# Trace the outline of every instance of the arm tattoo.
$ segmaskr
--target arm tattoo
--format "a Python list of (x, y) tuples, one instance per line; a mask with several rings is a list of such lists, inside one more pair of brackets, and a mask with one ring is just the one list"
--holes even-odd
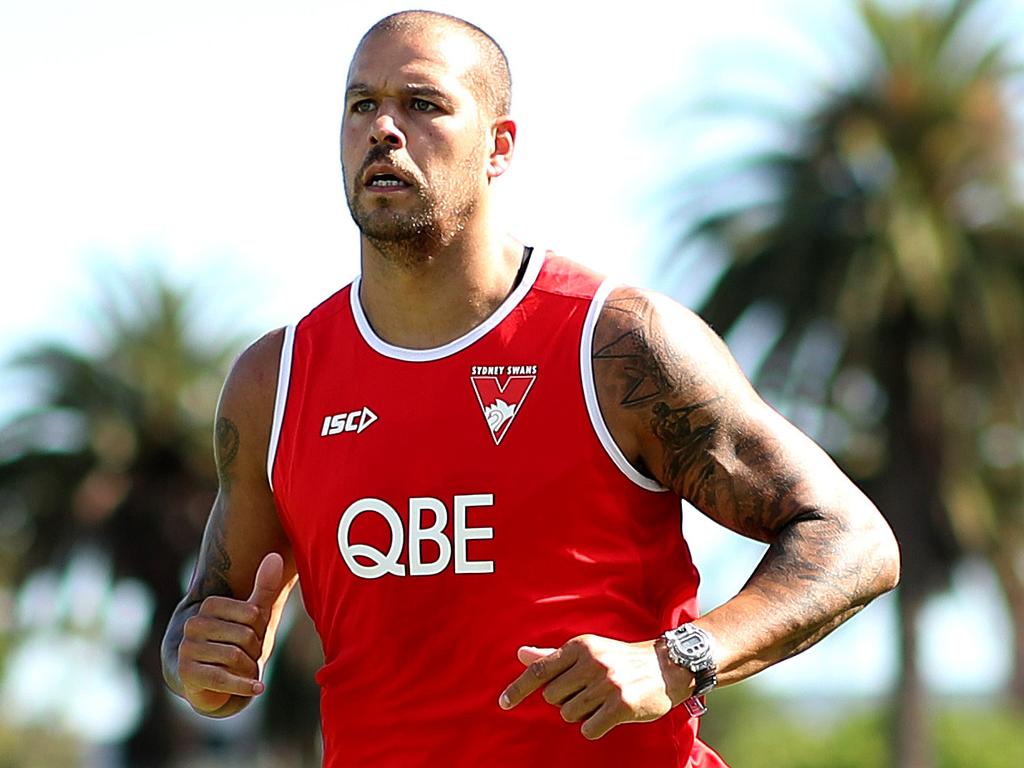
[[(779, 445), (769, 436), (737, 434), (731, 419), (733, 405), (697, 369), (694, 363), (685, 359), (678, 340), (668, 339), (653, 305), (644, 295), (609, 299), (606, 306), (614, 340), (598, 347), (593, 353), (594, 359), (604, 361), (604, 372), (617, 380), (616, 391), (625, 391), (618, 404), (625, 409), (636, 411), (642, 418), (642, 428), (655, 440), (660, 467), (659, 480), (721, 523), (749, 537), (767, 542), (779, 531), (784, 520), (799, 510), (792, 497), (801, 478), (780, 459)], [(743, 481), (758, 478), (753, 488)]]
[(876, 520), (842, 492), (844, 479), (837, 469), (815, 459), (800, 444), (801, 437), (777, 430), (761, 418), (760, 405), (746, 394), (741, 377), (704, 327), (683, 320), (678, 327), (695, 335), (691, 340), (668, 331), (673, 315), (662, 316), (648, 297), (635, 294), (609, 298), (598, 323), (592, 354), (599, 399), (634, 453), (629, 459), (637, 466), (652, 466), (659, 481), (732, 530), (771, 544), (742, 592), (746, 599), (725, 610), (728, 630), (750, 654), (734, 666), (746, 675), (814, 644), (892, 584), (892, 561), (875, 550), (880, 539)]
[(231, 559), (226, 548), (224, 512), (222, 501), (219, 496), (214, 506), (191, 582), (184, 598), (174, 611), (161, 645), (161, 655), (164, 678), (170, 688), (179, 696), (184, 696), (184, 689), (178, 671), (178, 653), (183, 640), (186, 621), (198, 612), (204, 599), (211, 596), (235, 597), (227, 579), (227, 574), (231, 566)]
[(221, 417), (217, 420), (215, 431), (215, 454), (220, 490), (212, 510), (191, 591), (199, 599), (214, 595), (234, 597), (227, 576), (230, 572), (232, 563), (226, 544), (226, 497), (230, 494), (233, 478), (232, 468), (240, 448), (240, 438), (237, 426), (229, 418)]
[(230, 490), (231, 481), (230, 468), (237, 456), (240, 444), (240, 439), (237, 427), (231, 420), (221, 416), (217, 421), (215, 431), (215, 454), (218, 476), (222, 489), (226, 491)]
[(694, 424), (690, 418), (693, 413), (705, 408), (720, 398), (672, 409), (665, 401), (657, 401), (652, 407), (651, 429), (664, 448), (663, 474), (671, 481), (673, 487), (684, 491), (683, 495), (693, 499), (696, 504), (702, 489), (714, 478), (715, 466), (707, 451), (718, 427), (718, 420), (712, 420), (704, 424)]
[(601, 346), (593, 352), (593, 359), (612, 366), (625, 392), (618, 405), (626, 409), (637, 410), (644, 409), (650, 414), (648, 426), (662, 446), (662, 481), (696, 504), (705, 485), (711, 480), (716, 468), (709, 451), (720, 425), (709, 407), (722, 401), (721, 396), (675, 407), (665, 401), (693, 380), (673, 352), (656, 320), (654, 309), (645, 297), (627, 296), (608, 300), (605, 306), (613, 314), (610, 319), (618, 335), (614, 340)]
[(197, 565), (195, 582), (191, 591), (200, 599), (215, 595), (235, 598), (227, 578), (231, 568), (232, 562), (225, 543), (226, 536), (223, 503), (219, 498), (212, 512), (203, 548), (200, 554), (200, 560)]
[(652, 348), (652, 314), (646, 301), (632, 297), (609, 300), (606, 304), (607, 309), (622, 315), (626, 330), (617, 338), (594, 352), (593, 360), (622, 360), (622, 371), (626, 379), (626, 393), (619, 404), (625, 407), (630, 408), (644, 405), (660, 397), (664, 397), (671, 389), (670, 377)]

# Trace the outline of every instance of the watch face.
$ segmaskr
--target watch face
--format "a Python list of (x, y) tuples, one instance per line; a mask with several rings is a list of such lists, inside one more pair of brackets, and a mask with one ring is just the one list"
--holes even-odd
[(678, 646), (681, 654), (691, 659), (697, 659), (705, 655), (709, 650), (708, 644), (703, 636), (695, 633), (681, 639)]

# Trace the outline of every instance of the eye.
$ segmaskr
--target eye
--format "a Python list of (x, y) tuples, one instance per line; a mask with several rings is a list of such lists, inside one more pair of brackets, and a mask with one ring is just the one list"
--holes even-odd
[(414, 98), (411, 102), (410, 107), (412, 111), (421, 112), (428, 112), (436, 110), (437, 108), (433, 103), (421, 98)]
[(371, 112), (376, 107), (375, 102), (369, 99), (363, 99), (353, 103), (350, 110), (355, 113), (363, 113), (363, 114)]

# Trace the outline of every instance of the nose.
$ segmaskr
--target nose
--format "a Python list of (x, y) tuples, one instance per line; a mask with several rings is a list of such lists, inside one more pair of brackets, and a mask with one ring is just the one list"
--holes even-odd
[(388, 113), (382, 112), (377, 116), (370, 134), (370, 142), (372, 146), (381, 143), (389, 144), (399, 148), (405, 146), (405, 137), (403, 132), (399, 129), (392, 116)]

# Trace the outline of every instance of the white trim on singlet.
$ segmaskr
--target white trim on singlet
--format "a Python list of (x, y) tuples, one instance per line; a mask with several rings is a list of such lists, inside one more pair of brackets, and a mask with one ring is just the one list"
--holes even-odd
[(284, 330), (284, 336), (281, 350), (271, 434), (268, 446), (267, 469), (268, 481), (273, 492), (273, 470), (288, 394), (290, 378), (295, 329), (295, 325), (289, 325)]
[(623, 474), (634, 483), (648, 491), (663, 492), (667, 490), (656, 481), (641, 474), (624, 455), (611, 434), (600, 410), (594, 378), (592, 360), (592, 349), (595, 327), (602, 308), (609, 294), (617, 286), (613, 280), (606, 279), (599, 287), (593, 298), (584, 323), (580, 347), (580, 368), (585, 402), (592, 426), (603, 447), (611, 459)]
[(352, 284), (350, 295), (351, 306), (356, 325), (362, 337), (371, 348), (386, 357), (411, 362), (427, 362), (442, 359), (463, 350), (481, 338), (503, 321), (515, 308), (531, 289), (540, 271), (545, 258), (545, 250), (534, 248), (531, 252), (526, 270), (520, 283), (499, 306), (496, 310), (479, 325), (464, 335), (442, 346), (424, 349), (411, 349), (393, 345), (380, 338), (373, 329), (365, 315), (359, 297), (361, 278), (357, 277)]

